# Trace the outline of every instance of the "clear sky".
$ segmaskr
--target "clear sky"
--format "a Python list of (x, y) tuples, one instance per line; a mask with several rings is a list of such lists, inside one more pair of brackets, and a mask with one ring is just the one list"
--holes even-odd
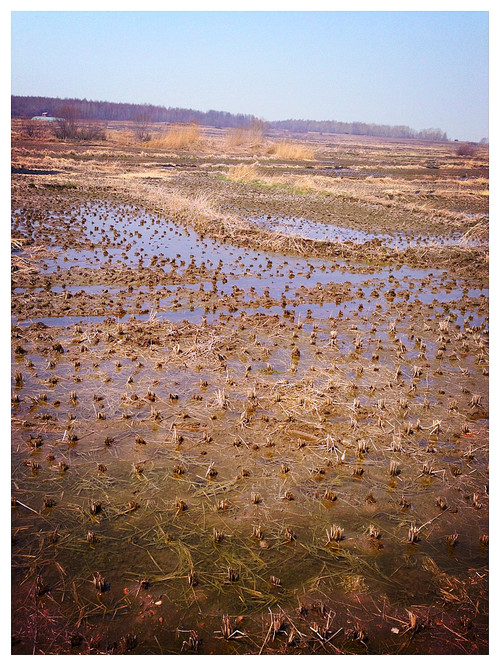
[(267, 120), (294, 118), (364, 122), (408, 126), (418, 130), (435, 126), (448, 133), (449, 138), (477, 141), (488, 136), (488, 12), (385, 12), (381, 11), (327, 12), (218, 12), (145, 12), (15, 11), (11, 13), (12, 94), (69, 97), (192, 108), (204, 111), (211, 109), (252, 114)]

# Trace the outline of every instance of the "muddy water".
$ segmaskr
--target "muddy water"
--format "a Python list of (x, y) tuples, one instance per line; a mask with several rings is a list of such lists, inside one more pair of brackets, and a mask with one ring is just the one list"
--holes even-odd
[(53, 247), (55, 257), (40, 259), (41, 271), (15, 282), (13, 298), (13, 547), (14, 651), (59, 653), (292, 653), (482, 652), (487, 638), (488, 496), (488, 332), (487, 285), (454, 277), (444, 270), (380, 269), (327, 263), (224, 246), (135, 208), (102, 203), (31, 221), (19, 211), (14, 217), (14, 230)]

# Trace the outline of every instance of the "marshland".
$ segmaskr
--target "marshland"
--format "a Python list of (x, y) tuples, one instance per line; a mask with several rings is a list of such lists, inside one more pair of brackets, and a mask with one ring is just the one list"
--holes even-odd
[(156, 124), (148, 141), (139, 140), (132, 124), (109, 122), (104, 135), (94, 141), (61, 141), (42, 121), (35, 131), (16, 119), (12, 125), (12, 651), (18, 654), (485, 654), (488, 650), (488, 559), (489, 519), (488, 442), (489, 395), (488, 226), (488, 145), (461, 152), (456, 144), (317, 133), (299, 134)]

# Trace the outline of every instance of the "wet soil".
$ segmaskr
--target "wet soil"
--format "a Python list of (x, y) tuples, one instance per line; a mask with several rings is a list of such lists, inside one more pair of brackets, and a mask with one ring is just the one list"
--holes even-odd
[[(24, 146), (31, 171), (16, 170), (13, 180), (12, 236), (20, 241), (13, 251), (12, 296), (12, 651), (18, 654), (476, 654), (488, 651), (488, 368), (489, 346), (488, 281), (484, 247), (455, 249), (456, 229), (404, 228), (402, 255), (391, 240), (384, 255), (369, 249), (391, 230), (373, 218), (368, 238), (359, 218), (321, 251), (306, 242), (272, 242), (259, 232), (258, 217), (302, 220), (318, 242), (325, 243), (322, 224), (330, 224), (321, 195), (307, 212), (296, 194), (254, 197), (255, 186), (221, 181), (205, 155), (162, 159), (175, 174), (166, 186), (187, 194), (203, 181), (232, 192), (223, 205), (245, 219), (251, 235), (203, 233), (201, 219), (183, 220), (92, 174), (80, 175), (73, 161), (72, 185), (33, 171), (47, 146)], [(178, 170), (183, 159), (197, 168)], [(442, 247), (426, 252), (438, 236)], [(352, 245), (346, 235), (357, 228)]]

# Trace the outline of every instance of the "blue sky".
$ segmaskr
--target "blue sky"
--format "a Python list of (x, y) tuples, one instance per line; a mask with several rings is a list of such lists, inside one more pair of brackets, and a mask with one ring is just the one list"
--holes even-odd
[(62, 12), (14, 11), (11, 16), (12, 93), (143, 103), (247, 113), (269, 120), (292, 118), (327, 119), (411, 126), (416, 129), (439, 127), (451, 138), (477, 141), (488, 136), (488, 12), (304, 12), (195, 12)]

